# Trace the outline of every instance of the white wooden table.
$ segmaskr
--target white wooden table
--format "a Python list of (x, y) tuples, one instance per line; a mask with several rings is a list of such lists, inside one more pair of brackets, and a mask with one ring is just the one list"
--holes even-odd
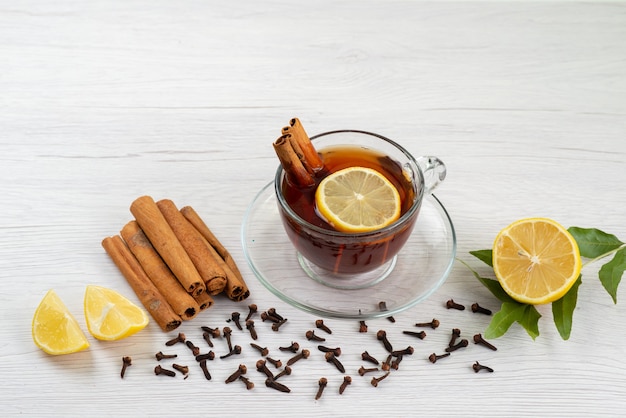
[[(257, 192), (271, 179), (278, 162), (270, 145), (289, 118), (299, 116), (310, 134), (345, 128), (368, 130), (393, 138), (416, 155), (434, 154), (446, 162), (449, 176), (436, 193), (452, 216), (458, 237), (458, 256), (486, 276), (490, 272), (467, 252), (490, 247), (497, 232), (514, 220), (529, 216), (548, 216), (567, 226), (596, 227), (626, 239), (626, 3), (509, 2), (327, 1), (303, 2), (269, 1), (63, 1), (0, 1), (0, 282), (0, 409), (2, 416), (354, 416), (619, 416), (626, 406), (626, 346), (624, 289), (615, 306), (597, 279), (598, 263), (585, 267), (571, 338), (563, 342), (553, 326), (549, 306), (539, 307), (541, 335), (534, 341), (517, 325), (495, 342), (497, 353), (473, 345), (433, 365), (426, 358), (447, 345), (451, 327), (461, 328), (465, 337), (485, 330), (490, 318), (443, 308), (450, 297), (469, 306), (474, 301), (497, 310), (498, 303), (459, 262), (446, 282), (430, 299), (396, 316), (395, 325), (384, 319), (368, 321), (369, 333), (360, 333), (355, 320), (326, 319), (333, 332), (327, 343), (343, 348), (341, 359), (354, 381), (340, 397), (341, 376), (303, 336), (318, 318), (285, 304), (257, 282), (245, 260), (239, 234), (245, 210)], [(259, 356), (248, 346), (248, 335), (235, 330), (234, 338), (246, 348), (239, 358), (211, 362), (212, 381), (205, 380), (185, 347), (178, 347), (179, 361), (193, 367), (188, 379), (154, 376), (154, 355), (172, 335), (163, 333), (154, 322), (136, 336), (113, 343), (91, 339), (89, 350), (61, 357), (47, 356), (34, 345), (30, 332), (33, 312), (48, 288), (55, 289), (85, 329), (82, 300), (86, 284), (104, 284), (139, 302), (100, 245), (102, 238), (115, 234), (130, 219), (129, 204), (145, 194), (195, 207), (235, 257), (251, 289), (252, 297), (240, 304), (219, 298), (213, 308), (178, 329), (201, 345), (200, 325), (225, 327), (232, 311), (246, 312), (251, 302), (263, 310), (274, 307), (290, 321), (276, 334), (258, 319), (259, 343), (274, 349), (274, 357), (287, 360), (276, 348), (295, 340), (312, 349), (312, 357), (295, 365), (288, 395), (266, 388), (254, 365)], [(376, 388), (357, 373), (363, 348), (382, 358), (385, 352), (374, 334), (384, 328), (398, 348), (411, 344), (416, 352)], [(442, 324), (421, 342), (400, 332), (435, 316)], [(247, 364), (255, 389), (222, 382), (241, 363)], [(122, 381), (119, 377), (122, 356), (132, 356), (133, 364)], [(494, 368), (494, 373), (474, 373), (470, 366), (477, 360)], [(317, 382), (324, 375), (330, 382), (322, 398), (316, 401)], [(217, 340), (215, 351), (223, 350), (225, 342)]]

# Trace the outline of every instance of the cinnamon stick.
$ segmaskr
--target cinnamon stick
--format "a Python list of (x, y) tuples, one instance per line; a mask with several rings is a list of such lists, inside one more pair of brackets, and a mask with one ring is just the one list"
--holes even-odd
[(163, 199), (155, 203), (176, 236), (203, 280), (207, 290), (212, 296), (221, 293), (224, 289), (227, 283), (226, 273), (215, 254), (214, 250), (202, 236), (180, 212), (173, 202), (167, 199)]
[(182, 322), (181, 318), (176, 314), (148, 277), (137, 260), (128, 248), (119, 235), (105, 238), (102, 242), (103, 247), (121, 272), (143, 305), (163, 331), (169, 332), (180, 326)]
[[(147, 275), (158, 290), (165, 298), (174, 311), (184, 320), (191, 320), (200, 312), (200, 308), (194, 297), (187, 293), (178, 280), (174, 275), (150, 242), (145, 234), (140, 228), (136, 221), (130, 221), (121, 229), (121, 235), (125, 242), (140, 264)], [(201, 295), (207, 293), (202, 291)]]
[(292, 118), (290, 121), (289, 126), (283, 128), (283, 134), (287, 133), (291, 135), (291, 141), (297, 144), (295, 148), (299, 148), (303, 154), (302, 158), (306, 161), (306, 165), (310, 166), (313, 172), (316, 173), (324, 168), (323, 160), (317, 152), (303, 126), (298, 118)]
[(214, 301), (209, 292), (204, 292), (194, 297), (195, 300), (199, 307), (199, 311), (203, 311), (209, 308), (213, 305)]
[(238, 301), (242, 301), (250, 296), (250, 291), (234, 259), (228, 251), (217, 238), (198, 214), (191, 206), (185, 206), (179, 210), (183, 215), (203, 237), (215, 251), (217, 254), (226, 265), (224, 268), (226, 274), (227, 282), (224, 292), (231, 300)]
[(130, 210), (139, 225), (157, 251), (188, 293), (195, 295), (202, 293), (205, 289), (205, 284), (190, 257), (182, 246), (173, 230), (163, 216), (153, 199), (149, 196), (142, 196), (131, 203)]
[(315, 178), (307, 169), (293, 147), (290, 139), (292, 134), (288, 133), (279, 137), (273, 144), (274, 149), (285, 172), (288, 180), (300, 187), (304, 188), (313, 186), (315, 183)]

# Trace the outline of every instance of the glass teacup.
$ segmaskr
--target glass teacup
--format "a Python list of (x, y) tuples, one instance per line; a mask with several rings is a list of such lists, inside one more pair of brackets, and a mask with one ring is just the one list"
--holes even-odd
[(335, 230), (320, 216), (315, 207), (315, 188), (298, 189), (287, 180), (282, 166), (278, 167), (274, 182), (281, 220), (287, 235), (298, 253), (298, 259), (305, 272), (312, 278), (329, 286), (341, 288), (361, 288), (370, 286), (381, 281), (391, 273), (397, 261), (397, 256), (413, 230), (424, 197), (433, 191), (446, 176), (445, 164), (436, 157), (426, 156), (415, 158), (405, 149), (394, 141), (377, 134), (355, 130), (342, 130), (323, 133), (310, 138), (325, 163), (325, 169), (329, 173), (351, 166), (364, 166), (375, 169), (386, 176), (397, 188), (401, 197), (402, 208), (400, 218), (391, 224), (372, 232), (348, 233)]

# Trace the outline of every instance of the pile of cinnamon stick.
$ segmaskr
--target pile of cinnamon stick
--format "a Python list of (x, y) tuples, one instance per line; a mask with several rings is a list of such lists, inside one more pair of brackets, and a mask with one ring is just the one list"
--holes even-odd
[(171, 200), (164, 199), (156, 202), (149, 196), (142, 196), (131, 203), (130, 210), (135, 219), (127, 223), (118, 235), (107, 237), (102, 241), (102, 245), (153, 318), (164, 331), (174, 330), (185, 320), (193, 319), (198, 313), (210, 307), (214, 303), (213, 296), (223, 293), (231, 300), (242, 301), (251, 294), (231, 255), (215, 236), (193, 208), (186, 206), (179, 210)]

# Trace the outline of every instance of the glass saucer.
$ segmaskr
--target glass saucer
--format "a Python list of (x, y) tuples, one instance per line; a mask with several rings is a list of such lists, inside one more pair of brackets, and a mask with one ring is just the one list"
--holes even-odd
[[(245, 256), (252, 270), (264, 286), (282, 300), (302, 310), (319, 316), (362, 320), (389, 316), (405, 310), (424, 300), (438, 289), (446, 280), (452, 268), (456, 253), (456, 235), (451, 219), (440, 201), (433, 195), (425, 197), (412, 235), (398, 255), (396, 265), (385, 279), (368, 287), (344, 289), (328, 286), (309, 277), (300, 264), (298, 254), (285, 233), (279, 216), (273, 183), (269, 183), (257, 195), (247, 209), (242, 226), (242, 243)], [(378, 305), (382, 301), (386, 302), (387, 311), (381, 312)]]

